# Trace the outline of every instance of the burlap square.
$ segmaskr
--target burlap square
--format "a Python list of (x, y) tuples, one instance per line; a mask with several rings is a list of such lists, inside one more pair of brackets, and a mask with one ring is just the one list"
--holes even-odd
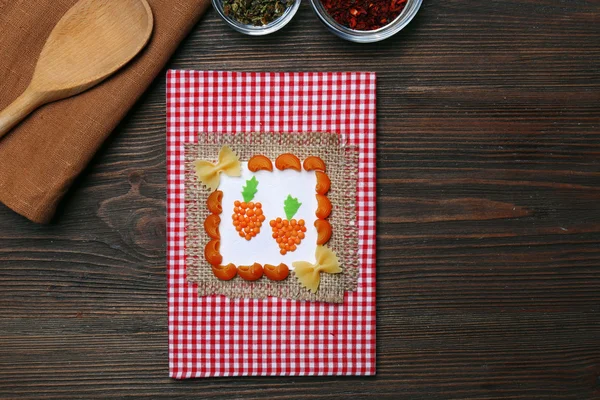
[[(197, 144), (185, 144), (185, 239), (186, 273), (188, 282), (197, 284), (199, 295), (224, 295), (231, 298), (263, 298), (270, 296), (292, 299), (341, 303), (344, 299), (344, 292), (356, 290), (359, 269), (358, 250), (358, 230), (356, 214), (356, 201), (358, 174), (358, 151), (356, 147), (344, 144), (339, 134), (323, 133), (296, 133), (292, 134), (270, 133), (206, 134), (200, 133)], [(327, 174), (331, 181), (331, 188), (327, 195), (333, 206), (329, 221), (333, 229), (333, 233), (328, 245), (338, 255), (343, 271), (339, 274), (321, 274), (321, 280), (318, 292), (313, 294), (299, 284), (292, 271), (286, 281), (276, 282), (264, 278), (254, 282), (247, 282), (237, 276), (230, 281), (221, 281), (214, 276), (210, 265), (204, 260), (204, 247), (210, 238), (204, 233), (203, 222), (209, 213), (206, 207), (206, 200), (210, 192), (199, 183), (194, 171), (193, 162), (198, 159), (216, 161), (219, 151), (223, 145), (227, 145), (233, 149), (242, 161), (248, 161), (253, 155), (262, 154), (273, 160), (282, 153), (293, 153), (301, 159), (311, 156), (317, 156), (323, 159), (327, 166)]]

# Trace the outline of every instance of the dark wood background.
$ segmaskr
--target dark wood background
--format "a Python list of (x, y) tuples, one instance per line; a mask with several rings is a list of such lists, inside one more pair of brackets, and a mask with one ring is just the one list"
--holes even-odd
[(369, 70), (378, 72), (378, 214), (377, 377), (368, 378), (247, 378), (176, 381), (168, 379), (165, 244), (165, 85), (164, 72), (126, 118), (70, 192), (51, 226), (38, 226), (0, 206), (0, 398), (258, 398), (531, 399), (600, 399), (600, 3), (596, 0), (513, 0), (497, 1), (427, 0), (409, 27), (387, 42), (369, 45), (352, 44), (327, 33), (305, 1), (293, 22), (282, 31), (264, 38), (245, 37), (229, 29), (211, 9), (170, 61), (169, 68), (251, 71), (312, 71)]

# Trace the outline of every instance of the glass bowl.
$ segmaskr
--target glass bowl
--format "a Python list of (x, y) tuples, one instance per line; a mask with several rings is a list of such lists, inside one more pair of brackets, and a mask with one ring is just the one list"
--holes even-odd
[(331, 32), (344, 39), (359, 43), (367, 43), (380, 41), (388, 38), (402, 30), (414, 17), (417, 13), (422, 3), (422, 0), (408, 0), (405, 7), (398, 17), (388, 24), (378, 29), (367, 31), (351, 29), (340, 24), (330, 16), (320, 0), (311, 0), (313, 9), (321, 21)]
[(290, 22), (298, 10), (301, 0), (294, 0), (294, 4), (286, 9), (283, 15), (267, 24), (262, 26), (256, 26), (242, 23), (232, 18), (225, 15), (223, 8), (223, 0), (212, 0), (213, 7), (215, 8), (220, 16), (229, 26), (237, 31), (247, 35), (257, 36), (270, 34), (284, 27), (288, 23)]

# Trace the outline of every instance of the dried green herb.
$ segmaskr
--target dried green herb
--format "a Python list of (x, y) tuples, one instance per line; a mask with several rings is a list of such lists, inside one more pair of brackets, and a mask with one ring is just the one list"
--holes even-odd
[(223, 0), (223, 8), (225, 15), (245, 24), (259, 26), (265, 25), (282, 16), (286, 9), (293, 5), (294, 0)]

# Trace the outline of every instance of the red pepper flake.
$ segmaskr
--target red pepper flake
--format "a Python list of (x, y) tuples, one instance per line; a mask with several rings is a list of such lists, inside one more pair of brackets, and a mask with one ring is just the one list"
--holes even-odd
[(407, 0), (322, 0), (323, 5), (332, 18), (342, 25), (352, 29), (369, 31), (379, 29), (395, 19), (402, 12), (406, 5)]

